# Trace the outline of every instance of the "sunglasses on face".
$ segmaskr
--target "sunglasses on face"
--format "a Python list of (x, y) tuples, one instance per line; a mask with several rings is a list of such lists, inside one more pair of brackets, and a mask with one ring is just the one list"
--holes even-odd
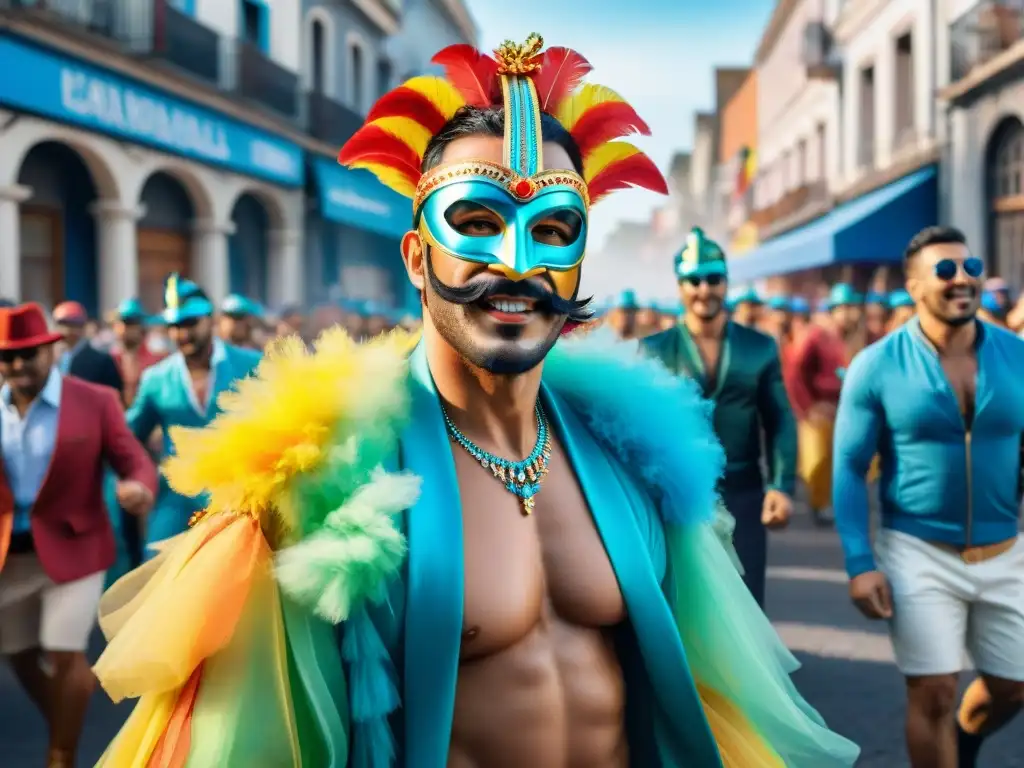
[(29, 362), (33, 360), (38, 356), (39, 347), (14, 350), (6, 350), (0, 351), (0, 363), (6, 364), (10, 364), (19, 359), (25, 362)]
[(715, 287), (721, 285), (724, 281), (724, 276), (719, 274), (710, 274), (705, 276), (697, 275), (692, 275), (685, 278), (688, 283), (695, 288), (699, 288), (702, 283), (706, 283), (709, 287)]
[(965, 275), (970, 278), (976, 278), (980, 277), (984, 270), (984, 263), (979, 257), (968, 257), (961, 263), (951, 259), (943, 259), (937, 262), (934, 266), (934, 273), (937, 278), (944, 281), (949, 281), (955, 278), (961, 266)]

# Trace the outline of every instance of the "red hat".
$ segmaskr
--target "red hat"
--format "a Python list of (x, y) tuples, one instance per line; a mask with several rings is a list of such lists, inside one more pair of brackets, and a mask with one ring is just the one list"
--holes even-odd
[(37, 303), (29, 303), (9, 308), (0, 308), (0, 351), (28, 349), (54, 343), (63, 339), (62, 335), (50, 330), (43, 310)]
[(58, 323), (75, 324), (85, 324), (88, 319), (88, 314), (83, 306), (79, 303), (75, 301), (66, 301), (57, 305), (53, 311), (53, 320)]

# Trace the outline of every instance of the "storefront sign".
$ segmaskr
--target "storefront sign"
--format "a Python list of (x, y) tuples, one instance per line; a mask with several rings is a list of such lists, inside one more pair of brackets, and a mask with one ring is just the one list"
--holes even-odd
[(352, 170), (338, 165), (336, 161), (326, 158), (315, 158), (313, 165), (320, 194), (321, 215), (328, 220), (366, 230), (389, 237), (400, 238), (410, 229), (412, 222), (411, 201), (381, 184), (372, 174), (363, 170)]
[(0, 104), (151, 146), (189, 158), (280, 184), (299, 186), (303, 181), (303, 156), (298, 145), (205, 108), (191, 104), (101, 69), (36, 47), (11, 37), (0, 37), (0, 59), (8, 75), (0, 78)]

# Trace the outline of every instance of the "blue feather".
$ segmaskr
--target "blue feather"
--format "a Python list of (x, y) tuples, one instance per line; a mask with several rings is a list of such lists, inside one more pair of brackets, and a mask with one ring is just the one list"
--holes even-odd
[(389, 654), (365, 606), (357, 609), (345, 623), (342, 645), (342, 657), (349, 667), (349, 686), (351, 714), (354, 725), (354, 739), (353, 768), (387, 768), (393, 764), (395, 753), (395, 740), (387, 717), (399, 706), (400, 700), (397, 685), (397, 674)]
[(565, 399), (605, 448), (644, 482), (668, 523), (695, 524), (713, 521), (717, 500), (716, 485), (725, 468), (725, 454), (712, 425), (713, 404), (702, 396), (694, 382), (671, 373), (659, 362), (641, 355), (638, 342), (620, 342), (611, 332), (603, 329), (561, 339), (545, 360), (543, 381), (558, 395)]

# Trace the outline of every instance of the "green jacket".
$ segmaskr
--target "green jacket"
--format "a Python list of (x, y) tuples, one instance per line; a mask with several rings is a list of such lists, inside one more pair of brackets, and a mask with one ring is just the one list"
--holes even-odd
[(770, 469), (769, 487), (791, 495), (794, 491), (797, 456), (797, 440), (796, 425), (783, 382), (778, 348), (773, 339), (763, 333), (729, 321), (719, 360), (717, 380), (711, 389), (705, 376), (703, 363), (696, 345), (683, 323), (642, 340), (643, 349), (677, 374), (690, 376), (700, 384), (706, 396), (715, 402), (714, 421), (715, 430), (725, 449), (728, 464), (721, 488), (740, 489), (763, 486), (766, 480), (762, 475), (762, 430)]

